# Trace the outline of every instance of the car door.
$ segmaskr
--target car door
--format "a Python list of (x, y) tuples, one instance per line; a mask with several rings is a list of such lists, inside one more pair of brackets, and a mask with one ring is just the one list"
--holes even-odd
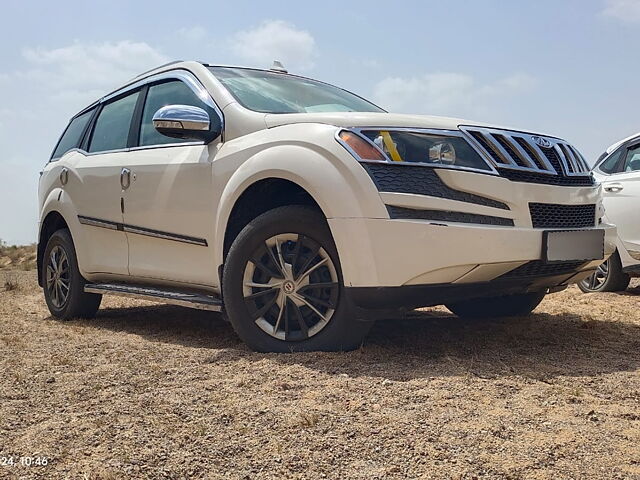
[(121, 95), (100, 105), (82, 149), (75, 151), (69, 160), (70, 170), (69, 179), (65, 188), (73, 200), (83, 232), (83, 247), (87, 253), (87, 261), (83, 268), (88, 272), (128, 275), (128, 246), (126, 236), (122, 229), (123, 217), (121, 207), (122, 190), (121, 179), (122, 165), (126, 157), (126, 150), (130, 127), (139, 92), (135, 91)]
[[(629, 146), (625, 146), (610, 156), (618, 155), (617, 162), (610, 175), (600, 177), (603, 185), (604, 195), (604, 202), (607, 218), (617, 226), (618, 235), (629, 252), (640, 254), (640, 210), (638, 206), (640, 202), (640, 143)], [(613, 165), (614, 157), (609, 163)]]
[(210, 113), (211, 121), (221, 121), (212, 105), (207, 105), (202, 99), (209, 94), (204, 90), (194, 91), (195, 77), (188, 83), (176, 77), (149, 84), (143, 91), (144, 99), (139, 108), (140, 126), (138, 133), (138, 148), (133, 149), (127, 156), (127, 167), (131, 172), (131, 182), (124, 195), (124, 220), (129, 246), (129, 270), (132, 277), (157, 279), (215, 287), (217, 277), (213, 253), (211, 249), (215, 211), (215, 207), (212, 203), (212, 160), (218, 146), (217, 140), (207, 146), (201, 141), (181, 140), (164, 136), (154, 129), (152, 119), (157, 110), (166, 105), (192, 105), (204, 108)]

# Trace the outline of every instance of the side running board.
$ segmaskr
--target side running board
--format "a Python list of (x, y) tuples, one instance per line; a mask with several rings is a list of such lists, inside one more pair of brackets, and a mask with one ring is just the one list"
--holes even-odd
[(140, 286), (124, 284), (106, 284), (86, 284), (84, 289), (86, 293), (107, 294), (135, 298), (204, 310), (215, 311), (220, 311), (222, 308), (222, 302), (220, 298), (214, 295), (210, 295), (157, 288), (156, 287)]

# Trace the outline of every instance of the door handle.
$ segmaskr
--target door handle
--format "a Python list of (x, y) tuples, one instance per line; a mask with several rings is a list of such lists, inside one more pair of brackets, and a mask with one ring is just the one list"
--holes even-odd
[(623, 190), (623, 185), (619, 183), (613, 183), (604, 186), (604, 189), (606, 192), (617, 193)]
[(120, 179), (121, 186), (123, 190), (127, 190), (130, 186), (131, 180), (131, 171), (127, 168), (122, 168), (121, 172)]

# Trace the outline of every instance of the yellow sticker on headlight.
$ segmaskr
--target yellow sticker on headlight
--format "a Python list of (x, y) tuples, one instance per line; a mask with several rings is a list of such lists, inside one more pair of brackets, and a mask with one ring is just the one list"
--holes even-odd
[(390, 135), (388, 131), (381, 131), (380, 134), (381, 135), (386, 149), (390, 156), (393, 161), (399, 162), (403, 161), (399, 153), (393, 140)]

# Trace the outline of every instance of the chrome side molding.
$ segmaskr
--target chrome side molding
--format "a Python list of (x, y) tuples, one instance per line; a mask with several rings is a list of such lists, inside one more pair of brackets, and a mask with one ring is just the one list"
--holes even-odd
[(143, 235), (173, 241), (191, 244), (201, 246), (209, 246), (206, 239), (179, 234), (150, 229), (143, 227), (126, 224), (90, 217), (78, 215), (78, 219), (80, 224), (91, 226), (116, 230), (128, 233)]

